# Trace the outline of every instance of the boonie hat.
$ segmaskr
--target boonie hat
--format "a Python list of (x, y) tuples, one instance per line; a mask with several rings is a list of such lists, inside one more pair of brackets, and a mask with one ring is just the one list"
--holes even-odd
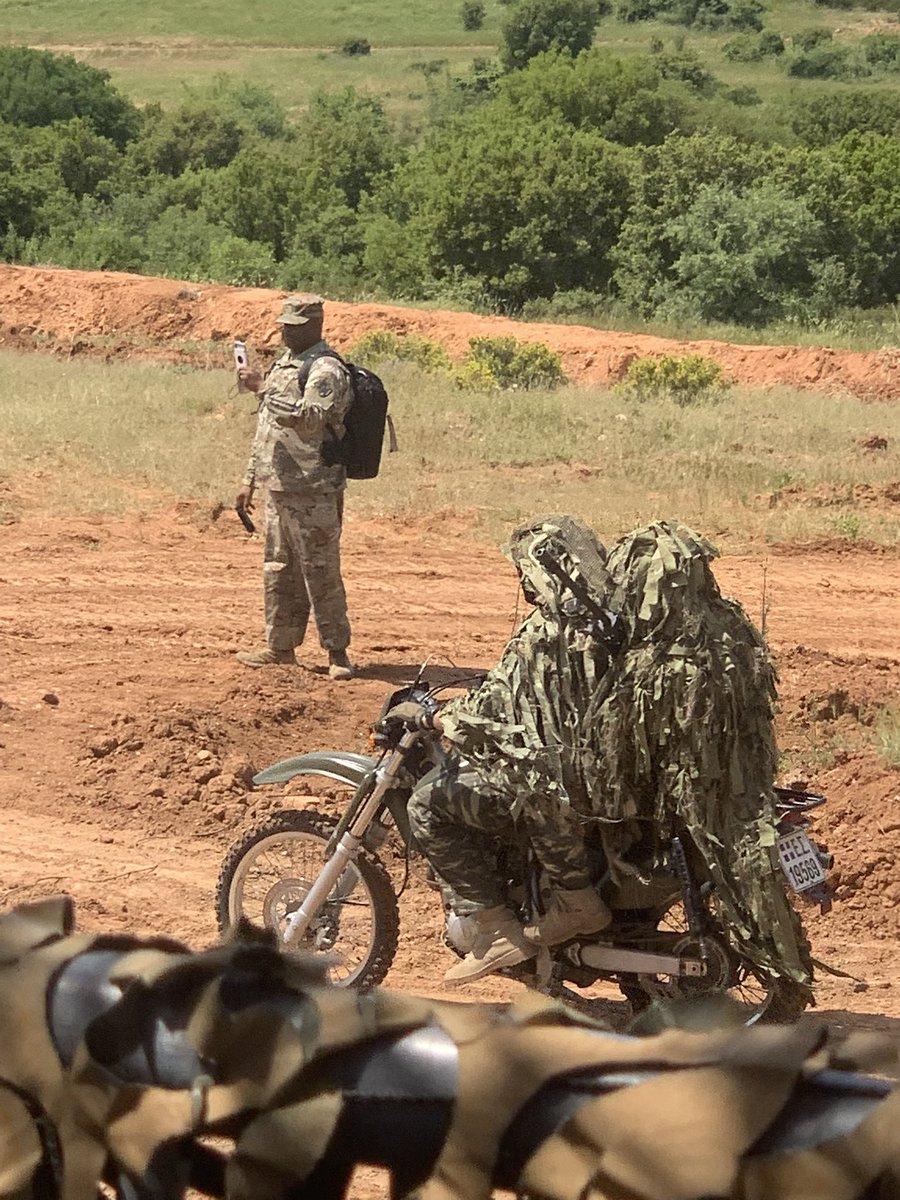
[(281, 314), (276, 320), (280, 324), (302, 325), (322, 318), (324, 301), (321, 296), (313, 294), (302, 294), (289, 297), (284, 300)]

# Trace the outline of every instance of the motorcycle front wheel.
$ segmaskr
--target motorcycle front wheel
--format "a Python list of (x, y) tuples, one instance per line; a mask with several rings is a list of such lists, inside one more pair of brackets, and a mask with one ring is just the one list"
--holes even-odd
[[(225, 856), (216, 886), (216, 912), (220, 931), (224, 934), (242, 918), (273, 931), (282, 947), (288, 919), (299, 907), (326, 861), (326, 849), (337, 821), (313, 810), (279, 812), (250, 830)], [(319, 913), (314, 917), (301, 942), (291, 948), (327, 955), (329, 982), (339, 986), (369, 987), (382, 983), (397, 951), (399, 932), (399, 909), (391, 880), (382, 862), (373, 854), (361, 848), (355, 861), (348, 864)]]

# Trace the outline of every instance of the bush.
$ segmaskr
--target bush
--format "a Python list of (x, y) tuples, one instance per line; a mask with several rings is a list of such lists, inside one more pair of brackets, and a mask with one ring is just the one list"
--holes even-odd
[(720, 400), (731, 385), (724, 377), (721, 365), (699, 353), (684, 356), (664, 355), (659, 358), (639, 358), (631, 363), (622, 381), (616, 386), (616, 390), (638, 402), (667, 397), (680, 406)]
[(504, 24), (501, 57), (507, 70), (522, 69), (535, 55), (554, 50), (566, 51), (574, 57), (591, 46), (600, 17), (610, 10), (606, 0), (520, 0)]
[(247, 240), (229, 233), (211, 247), (209, 259), (210, 275), (214, 281), (232, 286), (262, 287), (271, 285), (276, 275), (277, 267), (270, 248), (260, 243)]
[(435, 374), (450, 371), (451, 361), (446, 351), (436, 343), (416, 334), (400, 336), (388, 330), (372, 330), (362, 336), (352, 348), (349, 357), (363, 365), (375, 367), (380, 363), (394, 361), (410, 362), (426, 373)]
[(792, 38), (793, 49), (808, 52), (823, 44), (832, 40), (833, 36), (831, 29), (826, 27), (812, 27), (796, 32)]
[(761, 61), (763, 56), (758, 37), (751, 34), (741, 34), (725, 43), (722, 48), (725, 58), (732, 62), (751, 63)]
[(492, 387), (513, 390), (552, 389), (566, 382), (566, 378), (562, 370), (560, 356), (542, 343), (520, 343), (513, 337), (486, 338), (470, 338), (468, 359), (457, 376), (459, 386), (472, 387), (475, 380), (479, 381), (478, 390), (484, 390), (484, 384), (492, 380)]
[(551, 298), (537, 298), (527, 301), (522, 308), (522, 317), (528, 320), (566, 321), (571, 319), (596, 317), (606, 312), (609, 304), (608, 295), (592, 292), (586, 289), (577, 288), (572, 290), (556, 291)]
[(874, 69), (889, 72), (895, 72), (900, 71), (900, 36), (893, 34), (875, 34), (863, 38), (859, 43), (866, 63)]
[(461, 10), (461, 16), (463, 27), (466, 31), (474, 31), (482, 28), (486, 13), (485, 4), (480, 0), (464, 0)]
[[(616, 9), (616, 15), (619, 20), (628, 23), (653, 20), (659, 16), (660, 10), (665, 5), (665, 0), (621, 0)], [(662, 48), (661, 40), (659, 50)], [(651, 48), (651, 52), (656, 52)]]
[(731, 88), (726, 94), (726, 99), (731, 103), (739, 107), (750, 107), (758, 105), (762, 103), (762, 99), (757, 89), (748, 85)]
[(2, 46), (0, 50), (0, 119), (14, 125), (43, 126), (81, 116), (98, 134), (108, 138), (121, 148), (136, 134), (140, 126), (140, 114), (133, 104), (110, 85), (108, 73), (76, 61), (73, 57), (24, 47)]
[(759, 34), (759, 41), (765, 57), (771, 56), (776, 57), (785, 53), (786, 49), (785, 43), (781, 35), (775, 31), (769, 30), (765, 30)]
[(723, 45), (723, 53), (730, 61), (741, 62), (756, 62), (768, 57), (780, 55), (785, 52), (785, 44), (780, 35), (772, 31), (765, 31), (757, 34), (747, 33), (740, 34)]
[(840, 140), (848, 134), (869, 132), (888, 137), (895, 136), (900, 127), (900, 96), (895, 92), (877, 92), (857, 88), (837, 96), (819, 95), (805, 100), (791, 101), (790, 116), (791, 128), (803, 144), (809, 146), (825, 146)]
[(799, 55), (788, 65), (788, 74), (793, 77), (807, 79), (846, 78), (848, 74), (850, 53), (848, 47), (822, 43), (812, 50)]
[(371, 44), (366, 38), (352, 38), (344, 42), (339, 51), (346, 56), (365, 56), (371, 54)]

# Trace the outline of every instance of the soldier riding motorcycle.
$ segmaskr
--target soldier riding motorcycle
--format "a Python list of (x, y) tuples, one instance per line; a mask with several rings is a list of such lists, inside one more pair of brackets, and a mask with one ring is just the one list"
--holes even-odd
[[(714, 989), (739, 993), (754, 1015), (793, 1016), (808, 1002), (811, 964), (800, 926), (779, 882), (776, 844), (790, 884), (824, 900), (824, 857), (797, 825), (820, 799), (804, 793), (774, 793), (773, 672), (764, 645), (739, 606), (721, 597), (707, 565), (716, 550), (678, 524), (659, 523), (619, 540), (608, 559), (589, 529), (569, 518), (543, 518), (517, 530), (509, 549), (527, 596), (536, 606), (481, 686), (441, 710), (444, 743), (433, 730), (436, 693), (421, 682), (390, 697), (376, 729), (377, 761), (358, 755), (304, 755), (268, 769), (256, 781), (273, 783), (308, 772), (358, 785), (350, 807), (337, 824), (315, 812), (282, 813), (249, 834), (226, 858), (218, 891), (219, 920), (227, 926), (244, 913), (278, 929), (285, 943), (342, 952), (348, 983), (381, 980), (396, 950), (397, 904), (389, 878), (375, 854), (392, 817), (408, 846), (416, 839), (436, 867), (448, 914), (448, 942), (466, 958), (448, 973), (451, 983), (501, 969), (550, 987), (614, 979), (637, 1008), (655, 996)], [(324, 866), (307, 861), (311, 841), (326, 844)]]

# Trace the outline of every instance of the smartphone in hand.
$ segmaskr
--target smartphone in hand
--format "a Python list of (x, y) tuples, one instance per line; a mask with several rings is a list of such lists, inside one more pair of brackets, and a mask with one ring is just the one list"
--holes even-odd
[[(247, 368), (249, 364), (249, 359), (246, 344), (242, 341), (236, 340), (233, 347), (235, 368), (237, 373), (243, 368)], [(250, 391), (239, 377), (238, 382), (238, 392), (245, 392)]]

